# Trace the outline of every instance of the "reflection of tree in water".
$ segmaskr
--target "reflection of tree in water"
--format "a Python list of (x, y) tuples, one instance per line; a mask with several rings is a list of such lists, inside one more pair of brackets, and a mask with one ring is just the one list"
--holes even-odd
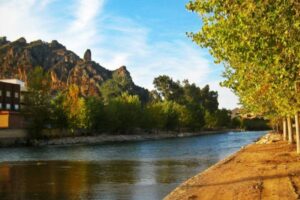
[[(11, 181), (7, 182), (1, 180), (0, 185), (9, 184), (9, 189), (5, 191), (0, 191), (9, 199), (45, 199), (49, 200), (60, 199), (74, 199), (78, 198), (81, 192), (86, 189), (86, 166), (82, 164), (77, 165), (76, 168), (71, 167), (68, 163), (60, 162), (47, 162), (47, 164), (42, 162), (27, 162), (25, 163), (16, 163), (9, 165), (10, 171), (9, 176)], [(2, 176), (2, 172), (0, 169), (0, 176)]]
[(207, 168), (217, 162), (217, 160), (213, 159), (202, 159), (200, 160), (164, 160), (156, 161), (155, 165), (157, 166), (156, 169), (155, 175), (156, 177), (156, 181), (159, 183), (169, 184), (170, 183), (180, 183), (184, 181), (194, 175)]
[[(111, 183), (134, 183), (136, 180), (134, 167), (136, 167), (137, 163), (129, 161), (104, 161), (99, 163), (87, 162), (50, 161), (46, 162), (34, 162), (16, 163), (0, 166), (0, 187), (1, 199), (36, 199), (51, 200), (62, 199), (66, 200), (81, 199), (94, 199), (97, 197), (107, 196), (109, 194), (104, 194), (107, 190), (97, 190), (97, 184), (108, 184), (108, 188)], [(117, 191), (112, 195), (118, 195)]]
[[(133, 192), (130, 188), (132, 184), (137, 183), (138, 179), (136, 172), (136, 168), (138, 168), (140, 164), (136, 161), (111, 160), (109, 161), (102, 161), (89, 164), (89, 171), (91, 173), (88, 178), (89, 185), (97, 185), (101, 184), (101, 187), (94, 187), (95, 190), (91, 191), (92, 193), (97, 194), (102, 199), (130, 199), (132, 196), (132, 192)], [(101, 188), (101, 191), (94, 191)], [(126, 197), (123, 197), (125, 193)]]
[(0, 197), (3, 198), (8, 198), (4, 192), (7, 191), (11, 191), (11, 185), (9, 183), (11, 182), (10, 178), (11, 180), (10, 173), (10, 169), (8, 165), (4, 164), (1, 168), (0, 166)]

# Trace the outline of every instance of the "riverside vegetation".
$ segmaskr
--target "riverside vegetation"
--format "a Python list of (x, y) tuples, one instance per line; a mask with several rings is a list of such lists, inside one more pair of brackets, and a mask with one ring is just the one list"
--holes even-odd
[(135, 85), (127, 68), (123, 66), (115, 70), (109, 70), (92, 60), (92, 54), (90, 50), (86, 50), (82, 59), (77, 55), (55, 40), (50, 43), (39, 40), (28, 43), (24, 37), (12, 42), (0, 36), (0, 78), (16, 78), (25, 82), (28, 87), (29, 91), (25, 97), (25, 106), (21, 107), (27, 123), (31, 137), (44, 137), (41, 130), (59, 130), (58, 132), (69, 135), (95, 133), (135, 133), (170, 131), (196, 131), (226, 128), (261, 129), (267, 129), (264, 121), (259, 119), (250, 120), (230, 119), (230, 110), (218, 109), (218, 95), (216, 91), (211, 91), (208, 85), (201, 88), (186, 80), (178, 82), (167, 76), (160, 76), (154, 79), (155, 90), (151, 91)]
[[(101, 95), (84, 97), (80, 93), (79, 87), (75, 85), (70, 85), (64, 90), (53, 92), (51, 89), (51, 79), (48, 73), (44, 71), (41, 67), (36, 67), (28, 76), (28, 91), (25, 97), (25, 105), (22, 112), (27, 121), (28, 129), (31, 137), (38, 138), (44, 137), (43, 132), (44, 129), (54, 129), (67, 130), (68, 133), (92, 134), (99, 133), (123, 133), (128, 134), (145, 132), (170, 131), (196, 131), (226, 128), (242, 128), (244, 125), (249, 127), (249, 121), (242, 121), (237, 118), (231, 120), (230, 111), (225, 109), (218, 109), (218, 93), (210, 90), (208, 86), (200, 88), (186, 80), (182, 82), (174, 82), (169, 76), (160, 76), (154, 79), (155, 90), (149, 92), (149, 100), (146, 102), (141, 101), (138, 95), (134, 95), (125, 90), (126, 80), (112, 81), (104, 84), (100, 87)], [(260, 128), (266, 128), (265, 121)], [(258, 122), (254, 120), (254, 124)]]
[[(300, 21), (299, 2), (293, 0), (289, 1), (276, 0), (274, 1), (221, 1), (208, 1), (194, 0), (187, 3), (187, 9), (199, 14), (203, 22), (203, 26), (199, 32), (189, 34), (193, 41), (202, 47), (209, 48), (210, 52), (214, 57), (216, 62), (224, 64), (225, 68), (223, 85), (233, 90), (239, 98), (241, 103), (246, 111), (269, 119), (272, 123), (278, 127), (282, 127), (283, 136), (283, 140), (289, 140), (289, 143), (294, 143), (294, 131), (296, 136), (297, 152), (300, 153), (300, 129), (299, 124), (300, 96), (300, 48), (299, 44), (300, 30)], [(295, 132), (293, 129), (293, 120), (295, 123)]]
[(196, 43), (202, 47), (209, 48), (210, 52), (214, 57), (216, 62), (224, 64), (225, 68), (224, 76), (225, 80), (222, 84), (235, 92), (244, 108), (248, 112), (268, 118), (275, 124), (281, 124), (281, 120), (288, 116), (292, 116), (299, 111), (300, 93), (295, 87), (299, 83), (300, 59), (300, 49), (299, 45), (300, 29), (300, 20), (299, 3), (295, 1), (283, 1), (279, 0), (271, 1), (221, 1), (208, 1), (194, 0), (187, 4), (187, 9), (200, 15), (204, 24), (198, 33), (189, 33), (189, 35)]

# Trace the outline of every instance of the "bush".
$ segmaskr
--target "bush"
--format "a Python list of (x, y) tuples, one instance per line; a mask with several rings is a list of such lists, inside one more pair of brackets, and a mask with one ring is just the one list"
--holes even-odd
[(253, 119), (243, 119), (242, 122), (242, 128), (244, 128), (246, 130), (269, 130), (270, 128), (268, 124), (268, 121), (260, 118), (255, 118)]

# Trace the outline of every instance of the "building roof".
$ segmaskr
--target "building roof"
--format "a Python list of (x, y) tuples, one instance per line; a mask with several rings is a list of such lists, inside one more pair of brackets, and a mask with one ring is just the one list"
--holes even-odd
[(21, 91), (27, 91), (27, 89), (25, 85), (25, 82), (22, 81), (17, 79), (0, 79), (0, 82), (2, 82), (16, 84), (20, 85)]

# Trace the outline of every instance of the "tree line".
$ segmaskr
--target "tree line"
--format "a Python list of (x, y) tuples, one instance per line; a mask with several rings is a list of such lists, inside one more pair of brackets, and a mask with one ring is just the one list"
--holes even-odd
[[(289, 134), (289, 142), (293, 143), (293, 133), (296, 132), (296, 136), (298, 143), (298, 151), (300, 154), (300, 139), (298, 118), (300, 107), (299, 73), (300, 65), (300, 11), (299, 2), (295, 1), (273, 0), (275, 1), (253, 1), (249, 0), (241, 1), (208, 1), (194, 0), (187, 4), (187, 9), (194, 12), (198, 13), (201, 17), (203, 24), (199, 32), (187, 34), (192, 38), (192, 40), (202, 47), (208, 48), (214, 57), (216, 62), (224, 64), (225, 68), (224, 76), (226, 79), (223, 83), (223, 85), (230, 88), (239, 96), (241, 104), (247, 112), (262, 116), (271, 120), (274, 127), (282, 127), (284, 134), (284, 139), (287, 140), (287, 126)], [(295, 131), (293, 130), (292, 121), (295, 121)]]
[(75, 132), (79, 130), (85, 133), (132, 133), (136, 131), (150, 132), (165, 131), (192, 131), (211, 130), (225, 128), (240, 128), (244, 124), (238, 119), (231, 119), (230, 111), (225, 109), (218, 109), (218, 93), (215, 91), (211, 91), (208, 85), (202, 88), (188, 82), (188, 80), (181, 81), (174, 81), (166, 75), (155, 78), (153, 82), (155, 89), (149, 92), (149, 100), (146, 102), (141, 101), (138, 95), (134, 95), (124, 91), (120, 92), (118, 87), (111, 87), (108, 90), (105, 84), (100, 96), (91, 96), (85, 97), (81, 96), (79, 87), (75, 85), (70, 85), (66, 90), (53, 92), (51, 89), (51, 79), (48, 73), (44, 71), (41, 67), (36, 67), (28, 76), (28, 91), (25, 96), (25, 104), (21, 110), (27, 122), (28, 129), (33, 137), (40, 137), (43, 129), (66, 129), (71, 132)]

